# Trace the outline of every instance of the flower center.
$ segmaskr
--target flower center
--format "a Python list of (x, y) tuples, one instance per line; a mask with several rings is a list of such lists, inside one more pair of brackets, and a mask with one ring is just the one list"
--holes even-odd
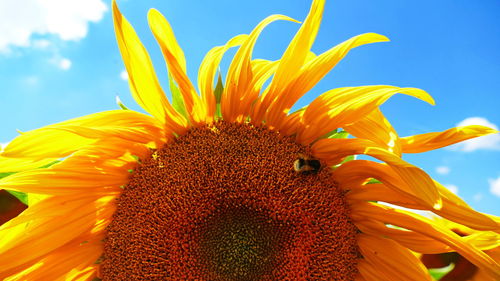
[(354, 280), (356, 273), (356, 261), (359, 256), (356, 240), (357, 229), (350, 220), (348, 207), (341, 190), (337, 188), (328, 168), (322, 168), (314, 173), (298, 173), (293, 165), (301, 155), (310, 155), (309, 149), (294, 142), (293, 138), (283, 136), (264, 127), (220, 121), (214, 124), (192, 129), (185, 135), (157, 150), (134, 171), (130, 181), (117, 201), (117, 209), (109, 226), (104, 249), (104, 260), (101, 266), (102, 280), (333, 280)]

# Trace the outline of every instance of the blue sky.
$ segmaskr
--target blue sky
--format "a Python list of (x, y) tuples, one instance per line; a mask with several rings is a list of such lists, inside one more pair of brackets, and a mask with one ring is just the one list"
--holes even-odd
[[(367, 45), (354, 50), (321, 82), (299, 102), (298, 106), (304, 106), (320, 93), (335, 87), (382, 84), (423, 88), (436, 99), (436, 107), (403, 95), (396, 95), (381, 108), (402, 136), (444, 130), (462, 123), (499, 125), (500, 31), (500, 2), (496, 0), (469, 1), (465, 0), (424, 0), (420, 1), (400, 0), (336, 0), (327, 2), (322, 25), (313, 49), (314, 53), (320, 53), (353, 36), (367, 32), (375, 32), (388, 36), (392, 42)], [(22, 7), (14, 1), (0, 1), (0, 120), (0, 143), (6, 143), (17, 135), (16, 129), (25, 131), (56, 122), (100, 111), (117, 108), (114, 97), (118, 95), (127, 106), (139, 110), (130, 96), (127, 83), (122, 74), (124, 68), (115, 42), (109, 2), (100, 0), (68, 0), (57, 6), (34, 0), (25, 0)], [(167, 90), (165, 66), (161, 54), (147, 25), (146, 12), (153, 7), (161, 11), (171, 23), (187, 58), (189, 75), (195, 82), (199, 64), (205, 54), (211, 47), (222, 44), (236, 34), (247, 33), (261, 20), (270, 14), (281, 13), (300, 20), (305, 18), (311, 2), (303, 0), (229, 1), (177, 0), (123, 0), (118, 2), (122, 11), (136, 29), (151, 55), (161, 81)], [(435, 179), (457, 191), (467, 202), (480, 211), (500, 215), (500, 136), (496, 135), (474, 142), (417, 155), (406, 155), (404, 159), (423, 168)], [(278, 59), (299, 25), (288, 22), (275, 22), (268, 27), (257, 42), (254, 58)], [(223, 61), (223, 70), (229, 61), (230, 56)]]

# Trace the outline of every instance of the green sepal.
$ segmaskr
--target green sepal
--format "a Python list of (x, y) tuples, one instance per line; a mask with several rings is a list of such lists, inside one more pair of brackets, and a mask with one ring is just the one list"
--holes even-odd
[[(19, 192), (20, 191), (4, 190), (15, 197), (24, 204), (28, 205), (28, 195), (27, 193)], [(14, 172), (11, 172), (7, 173), (0, 173), (0, 179), (8, 176), (14, 174)]]
[(11, 172), (8, 172), (6, 173), (0, 173), (0, 179), (15, 173)]
[(118, 95), (115, 99), (117, 104), (121, 109), (125, 110), (129, 110), (129, 108), (124, 105)]
[(328, 138), (331, 139), (341, 139), (348, 138), (349, 134), (345, 131), (340, 129), (336, 129), (327, 133), (321, 137), (319, 138), (322, 139)]
[(222, 117), (221, 108), (221, 98), (224, 87), (221, 74), (219, 72), (216, 86), (214, 90), (214, 94), (216, 101), (216, 113), (215, 117), (217, 117), (221, 118)]
[(348, 155), (350, 156), (346, 156), (342, 161), (340, 164), (343, 164), (350, 161), (355, 160), (356, 160), (356, 155)]
[(452, 262), (451, 264), (447, 266), (442, 268), (428, 269), (429, 273), (435, 280), (439, 280), (447, 274), (454, 269), (455, 266)]
[(328, 137), (327, 135), (327, 138), (342, 139), (348, 138), (349, 134), (349, 133), (343, 130), (339, 130), (341, 131), (332, 131)]
[(188, 119), (188, 117), (185, 105), (183, 99), (182, 95), (179, 88), (175, 82), (171, 74), (169, 73), (168, 72), (169, 86), (172, 97), (172, 106), (182, 115), (187, 119)]
[(376, 179), (373, 178), (371, 179), (366, 183), (369, 184), (378, 184), (382, 183), (382, 182)]

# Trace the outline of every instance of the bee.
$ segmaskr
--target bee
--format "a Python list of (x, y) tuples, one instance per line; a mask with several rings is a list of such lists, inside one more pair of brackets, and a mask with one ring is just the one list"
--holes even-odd
[(295, 160), (294, 165), (294, 169), (297, 173), (306, 174), (316, 174), (321, 168), (321, 164), (319, 160), (300, 154), (299, 155), (298, 159)]

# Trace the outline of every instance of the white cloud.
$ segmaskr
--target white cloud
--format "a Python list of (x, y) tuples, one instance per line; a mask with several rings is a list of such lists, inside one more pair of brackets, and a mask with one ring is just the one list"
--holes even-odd
[(1, 143), (0, 141), (0, 152), (3, 152), (4, 148), (9, 144), (7, 143)]
[(451, 171), (449, 167), (445, 166), (440, 166), (436, 167), (436, 172), (441, 175), (445, 175), (449, 174), (450, 170)]
[(60, 59), (57, 63), (59, 68), (63, 70), (68, 70), (70, 69), (72, 65), (72, 61), (66, 58), (64, 58)]
[[(11, 46), (23, 47), (36, 46), (36, 41), (31, 37), (35, 34), (40, 35), (55, 35), (63, 40), (78, 40), (84, 38), (88, 31), (88, 22), (97, 22), (102, 19), (104, 12), (108, 9), (102, 0), (25, 0), (21, 1), (0, 1), (0, 43), (0, 52), (8, 52)], [(38, 42), (38, 46), (47, 44)]]
[[(500, 150), (500, 134), (492, 134), (468, 140), (457, 144), (451, 147), (466, 152), (470, 152), (482, 149), (487, 150)], [(489, 127), (498, 130), (498, 126), (490, 122), (486, 118), (478, 117), (469, 117), (457, 124), (457, 126), (477, 125), (481, 125)]]
[(490, 179), (488, 180), (490, 187), (490, 192), (495, 195), (499, 197), (500, 197), (500, 177), (499, 177), (495, 179)]
[(33, 40), (32, 43), (33, 47), (40, 49), (44, 49), (50, 46), (51, 44), (51, 42), (49, 40), (45, 39), (39, 39), (37, 40)]
[(120, 78), (125, 81), (129, 80), (128, 79), (128, 74), (126, 70), (122, 70), (120, 73)]
[(456, 194), (458, 194), (458, 187), (455, 185), (451, 184), (448, 184), (444, 185), (444, 186), (453, 193)]

